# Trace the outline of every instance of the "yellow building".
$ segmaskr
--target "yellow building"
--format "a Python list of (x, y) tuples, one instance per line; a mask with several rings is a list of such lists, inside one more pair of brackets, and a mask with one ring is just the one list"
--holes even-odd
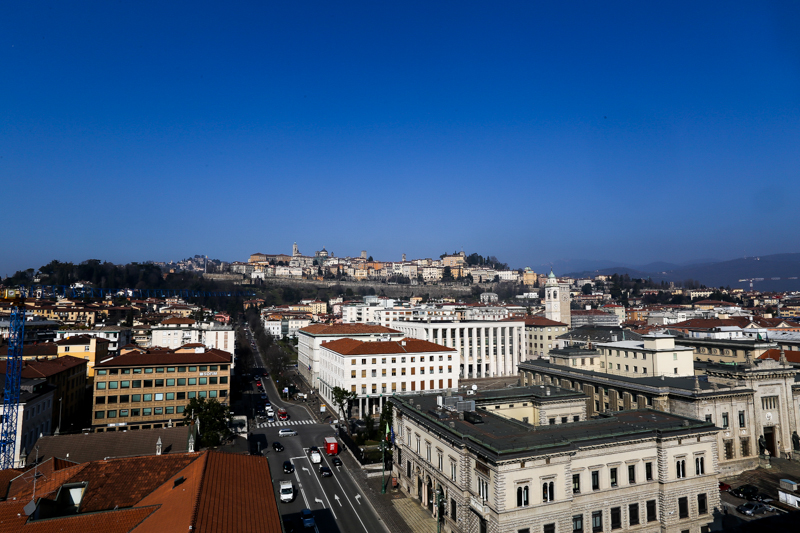
[(76, 335), (56, 341), (57, 353), (57, 357), (70, 356), (81, 358), (87, 360), (87, 376), (91, 379), (94, 375), (94, 370), (95, 364), (108, 358), (110, 341), (106, 339), (88, 336), (89, 335)]

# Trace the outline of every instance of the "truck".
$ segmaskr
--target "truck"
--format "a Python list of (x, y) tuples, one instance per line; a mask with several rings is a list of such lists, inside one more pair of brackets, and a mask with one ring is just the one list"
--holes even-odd
[(334, 455), (338, 454), (338, 442), (335, 437), (329, 436), (324, 438), (324, 445), (327, 455)]
[(293, 487), (291, 481), (280, 481), (280, 498), (281, 502), (285, 502), (287, 503), (292, 501), (293, 497)]

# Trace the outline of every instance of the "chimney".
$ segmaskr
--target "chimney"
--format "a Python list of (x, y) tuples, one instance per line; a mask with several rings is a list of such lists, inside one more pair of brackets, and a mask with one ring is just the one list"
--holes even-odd
[(156, 455), (161, 455), (162, 451), (162, 442), (160, 437), (159, 437), (156, 444)]
[(188, 442), (188, 453), (192, 453), (195, 451), (194, 447), (195, 441), (194, 436), (190, 434)]

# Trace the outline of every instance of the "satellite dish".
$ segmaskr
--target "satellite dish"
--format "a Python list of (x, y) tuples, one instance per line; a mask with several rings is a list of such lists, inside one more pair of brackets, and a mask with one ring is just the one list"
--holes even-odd
[(471, 388), (472, 388), (473, 391), (477, 390), (478, 386), (477, 388), (477, 385), (473, 384)]
[(26, 516), (30, 516), (36, 509), (36, 504), (34, 500), (31, 500), (29, 503), (24, 506), (23, 510), (26, 515)]

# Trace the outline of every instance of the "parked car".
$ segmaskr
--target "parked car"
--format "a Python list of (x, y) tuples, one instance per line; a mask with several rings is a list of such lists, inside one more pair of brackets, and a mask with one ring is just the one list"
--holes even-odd
[(735, 496), (749, 500), (754, 500), (760, 489), (753, 485), (747, 484), (731, 490), (731, 494)]
[(289, 428), (283, 428), (279, 430), (278, 435), (281, 437), (285, 437), (296, 436), (298, 432), (294, 430)]
[(722, 492), (730, 492), (731, 490), (731, 486), (723, 482), (719, 482), (719, 490)]
[(275, 418), (273, 416), (269, 415), (267, 415), (267, 422), (271, 423), (274, 422), (275, 422)]
[(261, 399), (264, 400), (268, 399), (267, 398), (267, 395), (263, 393), (261, 395)]
[(340, 458), (338, 457), (333, 457), (332, 462), (333, 465), (336, 466), (342, 466), (342, 462)]
[(752, 516), (757, 514), (761, 514), (767, 512), (768, 508), (765, 504), (758, 502), (748, 502), (737, 507), (737, 511), (748, 516)]
[(321, 466), (319, 470), (321, 477), (330, 477), (333, 475), (331, 470), (329, 467), (325, 466)]
[(279, 442), (277, 441), (273, 441), (272, 445), (273, 449), (277, 452), (281, 452), (284, 450), (284, 446)]
[(760, 493), (756, 495), (755, 500), (756, 501), (763, 503), (768, 503), (774, 501), (774, 499), (768, 495), (764, 493)]
[(313, 514), (310, 509), (305, 509), (301, 510), (300, 515), (304, 528), (315, 528), (315, 523), (314, 519)]
[(289, 460), (283, 462), (283, 469), (284, 473), (289, 474), (293, 473), (294, 472), (294, 468), (293, 463)]

